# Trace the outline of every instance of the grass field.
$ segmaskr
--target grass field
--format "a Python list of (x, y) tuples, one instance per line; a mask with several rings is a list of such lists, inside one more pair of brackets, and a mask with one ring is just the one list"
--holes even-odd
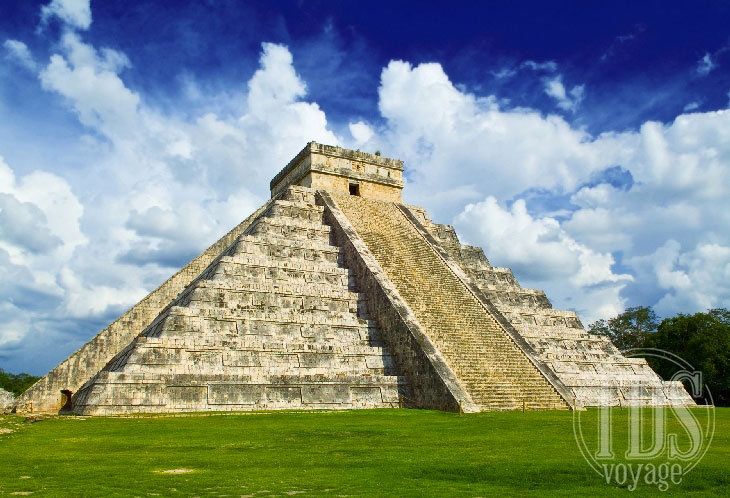
[[(571, 412), (488, 413), (460, 416), (451, 413), (417, 410), (387, 410), (305, 413), (285, 412), (208, 416), (124, 418), (85, 418), (67, 417), (28, 423), (18, 416), (0, 416), (0, 496), (67, 496), (429, 496), (606, 496), (620, 493), (628, 496), (649, 494), (710, 496), (730, 494), (730, 409), (717, 409), (715, 438), (703, 461), (679, 483), (664, 493), (644, 484), (633, 491), (609, 485), (586, 464), (574, 440)], [(614, 411), (618, 434), (628, 411)], [(589, 422), (596, 412), (583, 413)]]

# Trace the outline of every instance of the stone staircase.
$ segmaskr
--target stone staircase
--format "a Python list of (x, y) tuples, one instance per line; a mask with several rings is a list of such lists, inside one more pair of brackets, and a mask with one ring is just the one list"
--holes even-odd
[(626, 358), (613, 344), (609, 338), (588, 334), (575, 312), (555, 310), (543, 291), (521, 287), (509, 268), (492, 267), (480, 248), (460, 243), (453, 227), (432, 223), (424, 209), (408, 205), (411, 212), (466, 274), (537, 353), (541, 359), (572, 392), (580, 403), (586, 406), (615, 405), (681, 405), (694, 406), (694, 402), (679, 382), (664, 382), (649, 366), (643, 358)]
[(323, 208), (315, 205), (314, 191), (301, 187), (290, 187), (250, 224), (249, 228), (170, 304), (163, 312), (74, 396), (72, 409), (79, 414), (117, 414), (139, 412), (376, 408), (398, 406), (399, 394), (408, 392), (406, 382), (398, 373), (382, 341), (376, 323), (367, 316), (366, 306), (349, 271), (340, 264), (340, 249), (330, 244), (330, 227), (323, 223)]
[(332, 197), (343, 212), (410, 308), (419, 322), (465, 387), (474, 402), (483, 410), (547, 409), (567, 409), (568, 405), (487, 311), (475, 298), (401, 212), (396, 204), (340, 194), (331, 193)]

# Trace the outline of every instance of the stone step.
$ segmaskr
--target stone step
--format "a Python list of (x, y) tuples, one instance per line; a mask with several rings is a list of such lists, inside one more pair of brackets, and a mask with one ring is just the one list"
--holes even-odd
[(325, 325), (336, 327), (364, 327), (377, 328), (376, 321), (362, 318), (350, 313), (317, 312), (313, 311), (303, 314), (297, 310), (285, 309), (267, 312), (259, 310), (249, 310), (245, 312), (235, 313), (229, 309), (223, 308), (204, 309), (200, 308), (190, 308), (179, 306), (172, 306), (169, 310), (169, 316), (177, 316), (187, 318), (195, 318), (212, 319), (218, 321), (227, 321), (236, 322), (248, 329), (247, 324), (264, 322), (273, 324), (277, 327), (289, 324), (296, 326), (310, 325), (314, 326)]
[(280, 217), (301, 220), (316, 223), (322, 223), (324, 208), (320, 206), (281, 199), (274, 201), (271, 205), (263, 214), (263, 216), (270, 217)]
[[(235, 371), (236, 375), (244, 376), (253, 382), (267, 383), (271, 381), (271, 376), (281, 376), (285, 375), (294, 377), (311, 376), (321, 376), (325, 380), (335, 381), (344, 376), (385, 376), (394, 373), (392, 365), (377, 365), (377, 362), (361, 358), (350, 358), (344, 357), (331, 361), (329, 365), (318, 366), (297, 364), (296, 355), (293, 355), (292, 363), (288, 363), (283, 359), (260, 365), (228, 365), (225, 357), (222, 364), (206, 365), (193, 365), (180, 362), (173, 359), (165, 363), (141, 363), (132, 358), (125, 364), (124, 372), (130, 374), (140, 372), (151, 374), (170, 375), (196, 374), (202, 376), (218, 371), (222, 373), (228, 371)], [(192, 355), (178, 355), (184, 359)]]
[[(530, 309), (501, 305), (497, 307), (503, 315), (516, 327), (518, 326), (529, 335), (555, 335), (557, 337), (562, 337), (562, 333), (565, 328), (574, 329), (567, 334), (581, 334), (588, 335), (588, 333), (584, 330), (580, 321), (574, 312), (564, 311), (549, 309)], [(551, 334), (550, 329), (545, 329), (545, 327), (559, 327)]]
[(470, 385), (470, 395), (482, 398), (493, 396), (510, 396), (522, 398), (549, 395), (556, 395), (555, 391), (551, 389), (540, 388), (539, 386), (488, 386), (483, 384), (481, 385)]
[(92, 390), (86, 392), (77, 411), (87, 414), (126, 413), (178, 411), (204, 411), (290, 409), (337, 409), (397, 407), (399, 393), (406, 388), (404, 383), (393, 377), (381, 376), (361, 377), (347, 376), (332, 380), (313, 377), (273, 377), (272, 382), (262, 383), (246, 380), (244, 376), (216, 376), (203, 380), (199, 375), (183, 376), (153, 376), (149, 374), (121, 375), (98, 379)]
[(203, 287), (196, 287), (190, 294), (186, 306), (201, 308), (225, 308), (239, 312), (249, 310), (295, 309), (301, 312), (307, 312), (311, 310), (326, 311), (357, 314), (357, 298), (348, 296), (339, 297), (329, 296), (298, 296), (290, 294), (268, 293), (243, 290), (222, 289)]
[(224, 349), (229, 350), (304, 353), (356, 355), (372, 355), (381, 356), (386, 354), (382, 346), (372, 344), (368, 337), (343, 337), (323, 343), (321, 339), (312, 337), (292, 337), (288, 340), (280, 337), (262, 336), (245, 336), (238, 338), (205, 337), (201, 341), (197, 334), (191, 332), (189, 335), (184, 335), (152, 337), (140, 337), (136, 339), (138, 345), (149, 348), (155, 347), (202, 350), (206, 349), (217, 350)]
[(274, 238), (243, 236), (237, 242), (230, 252), (230, 256), (243, 255), (250, 255), (268, 260), (273, 259), (278, 259), (290, 261), (305, 261), (337, 264), (340, 250), (336, 247), (314, 241), (293, 239), (285, 240)]
[(340, 266), (336, 263), (320, 261), (292, 260), (281, 260), (277, 258), (266, 257), (261, 255), (242, 254), (238, 254), (233, 256), (226, 256), (221, 259), (218, 264), (224, 263), (227, 264), (252, 266), (253, 267), (262, 267), (268, 269), (278, 269), (304, 272), (323, 273), (331, 273), (343, 275), (349, 275), (349, 270)]
[(299, 204), (312, 205), (316, 205), (316, 196), (315, 198), (316, 191), (310, 188), (303, 187), (292, 185), (282, 192), (280, 199), (285, 200)]
[(521, 309), (532, 310), (551, 309), (552, 305), (547, 299), (544, 293), (530, 289), (518, 289), (512, 288), (508, 290), (504, 289), (497, 289), (490, 285), (481, 284), (477, 280), (477, 285), (492, 303), (499, 307), (504, 305)]
[[(163, 374), (131, 373), (106, 370), (97, 373), (97, 380), (101, 382), (137, 383), (146, 381), (152, 383), (163, 381), (172, 381), (174, 385), (210, 385), (214, 383), (225, 383), (234, 381), (238, 384), (244, 385), (249, 384), (260, 384), (248, 376), (239, 374), (233, 371), (224, 373), (216, 372), (201, 376), (197, 374), (177, 374), (168, 376)], [(273, 385), (301, 384), (324, 385), (336, 383), (341, 384), (366, 385), (395, 385), (407, 383), (407, 379), (394, 375), (367, 376), (363, 375), (347, 375), (337, 376), (333, 379), (328, 379), (319, 374), (307, 375), (271, 375), (268, 382)]]
[(315, 284), (323, 283), (350, 287), (353, 283), (349, 270), (329, 263), (287, 262), (275, 259), (266, 259), (247, 256), (237, 256), (233, 257), (225, 256), (205, 274), (205, 279), (212, 280), (219, 278), (236, 277), (262, 282), (268, 280)]
[[(523, 403), (516, 401), (512, 402), (501, 402), (493, 404), (485, 404), (479, 406), (482, 411), (520, 411), (523, 407)], [(546, 404), (538, 402), (536, 403), (527, 403), (524, 409), (531, 411), (562, 410), (565, 408), (559, 404)]]
[(327, 282), (315, 284), (266, 281), (262, 282), (232, 277), (220, 277), (210, 280), (199, 280), (194, 284), (193, 289), (204, 289), (225, 292), (260, 294), (271, 294), (283, 296), (312, 297), (329, 298), (339, 300), (350, 300), (356, 303), (365, 302), (358, 292), (351, 291), (348, 287), (341, 284), (332, 285)]
[(511, 270), (512, 269), (501, 267), (492, 267), (476, 270), (474, 269), (466, 270), (468, 276), (477, 282), (481, 282), (484, 284), (491, 284), (497, 286), (506, 285), (510, 287), (520, 287)]
[(309, 239), (324, 243), (329, 241), (331, 228), (329, 226), (306, 220), (295, 219), (282, 217), (261, 217), (256, 220), (247, 231), (246, 233), (252, 235), (262, 235), (274, 237)]

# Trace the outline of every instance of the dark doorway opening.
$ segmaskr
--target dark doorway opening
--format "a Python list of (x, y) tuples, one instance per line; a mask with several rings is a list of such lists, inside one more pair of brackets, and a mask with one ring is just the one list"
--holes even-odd
[(359, 184), (351, 183), (349, 185), (349, 191), (350, 195), (359, 196), (360, 196), (360, 191)]
[(61, 390), (62, 400), (61, 399), (62, 404), (61, 411), (72, 411), (72, 391), (65, 389)]

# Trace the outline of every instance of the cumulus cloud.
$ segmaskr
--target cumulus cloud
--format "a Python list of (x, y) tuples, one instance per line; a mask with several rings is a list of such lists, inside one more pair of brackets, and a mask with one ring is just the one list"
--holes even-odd
[(53, 0), (49, 3), (41, 8), (41, 19), (44, 24), (54, 17), (58, 19), (69, 27), (85, 30), (91, 26), (92, 18), (90, 4), (90, 0)]
[(48, 66), (41, 71), (40, 78), (44, 88), (55, 91), (69, 100), (83, 125), (98, 129), (107, 136), (115, 138), (129, 137), (139, 129), (135, 126), (139, 120), (137, 113), (140, 100), (139, 96), (127, 88), (117, 73), (129, 64), (124, 55), (110, 49), (99, 51), (81, 41), (76, 33), (66, 33), (62, 40), (62, 46), (65, 50), (66, 56), (59, 54), (52, 55)]
[[(614, 274), (612, 267), (614, 260), (611, 254), (598, 252), (572, 238), (560, 225), (558, 221), (549, 217), (535, 218), (528, 213), (524, 199), (516, 200), (509, 209), (502, 208), (494, 197), (489, 196), (484, 200), (474, 204), (468, 204), (455, 220), (456, 225), (468, 237), (470, 242), (483, 247), (489, 258), (513, 269), (525, 283), (538, 284), (548, 281), (561, 281), (565, 283), (563, 291), (575, 296), (570, 305), (591, 317), (622, 309), (623, 301), (618, 294), (623, 282), (633, 280), (629, 274)], [(603, 299), (600, 310), (590, 309), (594, 304), (592, 290), (598, 289)], [(605, 300), (605, 288), (613, 288), (612, 300)]]
[(594, 150), (587, 145), (588, 136), (584, 131), (572, 128), (563, 118), (553, 115), (544, 118), (540, 113), (525, 110), (501, 111), (493, 96), (481, 97), (456, 89), (439, 64), (422, 64), (415, 67), (403, 61), (393, 61), (382, 71), (379, 108), (388, 125), (383, 135), (383, 150), (403, 158), (410, 167), (407, 174), (412, 186), (404, 194), (416, 203), (431, 200), (437, 216), (454, 216), (466, 203), (479, 201), (489, 192), (503, 202), (530, 188), (556, 189), (561, 188), (574, 189), (583, 176), (598, 169), (603, 163)]
[(6, 51), (6, 58), (7, 58), (16, 62), (27, 69), (32, 71), (36, 70), (37, 65), (31, 53), (26, 44), (20, 41), (11, 39), (7, 39), (3, 44)]
[(559, 75), (558, 77), (544, 80), (544, 87), (545, 93), (556, 100), (558, 107), (566, 111), (575, 112), (582, 101), (584, 96), (584, 85), (575, 86), (568, 92), (562, 83), (562, 79)]
[[(453, 222), (464, 240), (485, 246), (488, 258), (496, 265), (513, 266), (519, 279), (545, 289), (556, 306), (577, 309), (587, 321), (617, 313), (627, 305), (659, 305), (667, 313), (699, 311), (706, 304), (730, 306), (727, 290), (730, 285), (690, 276), (690, 261), (698, 270), (705, 259), (695, 254), (698, 247), (730, 247), (730, 198), (730, 138), (720, 130), (730, 129), (730, 110), (680, 115), (670, 124), (647, 122), (636, 132), (606, 133), (595, 137), (570, 125), (563, 118), (526, 109), (501, 109), (493, 96), (477, 96), (454, 86), (439, 64), (412, 65), (394, 60), (382, 71), (379, 108), (386, 121), (382, 147), (405, 159), (409, 186), (404, 195), (409, 202), (426, 206), (437, 222)], [(680, 280), (671, 282), (643, 259), (652, 255), (670, 239), (682, 244), (674, 265), (698, 286), (694, 293), (718, 296), (716, 300), (670, 297), (682, 294)], [(567, 99), (574, 97), (563, 88), (555, 96)], [(535, 192), (540, 192), (541, 203), (533, 203)]]
[(35, 204), (19, 202), (15, 196), (8, 194), (0, 194), (0, 235), (3, 241), (34, 253), (45, 252), (59, 246), (62, 242), (59, 238), (51, 234), (47, 226), (47, 221), (44, 214)]
[(650, 255), (633, 257), (629, 262), (638, 272), (653, 275), (663, 294), (654, 307), (661, 313), (672, 314), (679, 310), (701, 310), (719, 307), (727, 307), (730, 300), (730, 291), (727, 284), (730, 278), (730, 246), (713, 243), (701, 243), (683, 253), (680, 242), (670, 238)]
[(56, 279), (59, 269), (68, 264), (77, 248), (85, 243), (86, 239), (81, 232), (80, 223), (83, 208), (65, 180), (51, 173), (37, 171), (17, 179), (11, 168), (0, 158), (0, 273), (3, 283), (0, 293), (0, 308), (6, 318), (0, 325), (0, 346), (18, 343), (29, 334), (33, 320), (49, 311), (45, 306), (55, 309), (58, 297), (64, 293)]
[[(234, 112), (183, 116), (166, 113), (125, 83), (126, 71), (134, 70), (126, 56), (116, 49), (92, 46), (76, 31), (65, 30), (56, 51), (38, 74), (44, 89), (64, 102), (86, 128), (83, 142), (92, 159), (66, 175), (39, 171), (20, 175), (0, 160), (0, 271), (0, 311), (15, 318), (0, 324), (0, 357), (32, 358), (39, 346), (58, 353), (46, 361), (55, 363), (265, 201), (270, 178), (310, 139), (332, 144), (350, 143), (406, 160), (406, 201), (425, 206), (436, 222), (454, 223), (463, 240), (483, 246), (492, 264), (512, 267), (523, 285), (544, 288), (556, 307), (577, 309), (585, 322), (618, 313), (626, 305), (655, 304), (661, 312), (696, 311), (707, 306), (730, 306), (729, 262), (730, 188), (730, 110), (685, 114), (668, 123), (647, 122), (636, 131), (608, 132), (594, 137), (561, 116), (523, 108), (510, 108), (504, 99), (455, 86), (440, 64), (391, 61), (382, 71), (378, 90), (380, 118), (376, 126), (363, 120), (348, 122), (344, 140), (331, 130), (324, 112), (316, 102), (307, 101), (307, 84), (295, 70), (292, 54), (284, 45), (262, 43), (258, 69), (236, 89)], [(540, 72), (547, 93), (561, 110), (578, 113), (585, 91), (581, 85), (566, 88), (554, 62), (526, 61), (515, 68)], [(53, 1), (44, 10), (44, 20), (55, 16), (74, 29), (88, 29), (92, 16), (84, 17), (86, 3)], [(22, 62), (25, 44), (5, 42), (7, 55)], [(205, 89), (189, 82), (196, 99), (206, 100)]]
[(53, 250), (53, 256), (65, 260), (69, 258), (76, 247), (86, 242), (86, 238), (81, 232), (80, 223), (83, 207), (65, 180), (51, 173), (40, 171), (33, 172), (17, 180), (11, 168), (0, 158), (0, 225), (2, 229), (0, 236), (0, 242), (17, 263), (25, 261), (29, 254), (46, 254)]
[[(76, 198), (67, 180), (42, 170), (17, 179), (13, 169), (0, 161), (0, 255), (5, 255), (4, 274), (30, 274), (29, 287), (14, 288), (12, 297), (0, 297), (0, 305), (11, 306), (30, 321), (7, 323), (0, 330), (0, 341), (17, 349), (15, 356), (30, 355), (30, 332), (40, 325), (49, 341), (60, 341), (59, 357), (94, 335), (104, 323), (131, 305), (261, 205), (268, 196), (268, 181), (309, 140), (338, 144), (341, 140), (328, 129), (326, 116), (316, 103), (305, 101), (306, 85), (294, 69), (292, 56), (286, 46), (262, 43), (260, 66), (248, 81), (241, 82), (244, 110), (234, 115), (205, 114), (186, 118), (161, 112), (124, 83), (124, 72), (131, 67), (128, 57), (117, 50), (90, 45), (76, 31), (63, 32), (58, 49), (38, 74), (43, 88), (61, 99), (88, 130), (82, 141), (93, 153), (91, 161), (72, 176), (83, 196)], [(40, 289), (55, 299), (43, 308), (35, 298), (19, 303), (19, 295), (38, 295)]]
[(614, 262), (611, 254), (600, 254), (571, 238), (560, 226), (558, 221), (549, 217), (535, 219), (528, 212), (523, 199), (515, 201), (509, 210), (502, 208), (494, 197), (490, 196), (483, 201), (475, 204), (468, 204), (455, 220), (471, 234), (479, 234), (480, 240), (490, 255), (513, 266), (530, 280), (570, 279), (576, 286), (586, 286), (598, 284), (607, 281), (614, 282), (631, 278), (626, 275), (615, 275), (610, 268)]
[(357, 145), (362, 145), (370, 141), (374, 137), (374, 132), (372, 128), (366, 123), (362, 121), (357, 121), (359, 122), (349, 123), (348, 127), (351, 134)]

